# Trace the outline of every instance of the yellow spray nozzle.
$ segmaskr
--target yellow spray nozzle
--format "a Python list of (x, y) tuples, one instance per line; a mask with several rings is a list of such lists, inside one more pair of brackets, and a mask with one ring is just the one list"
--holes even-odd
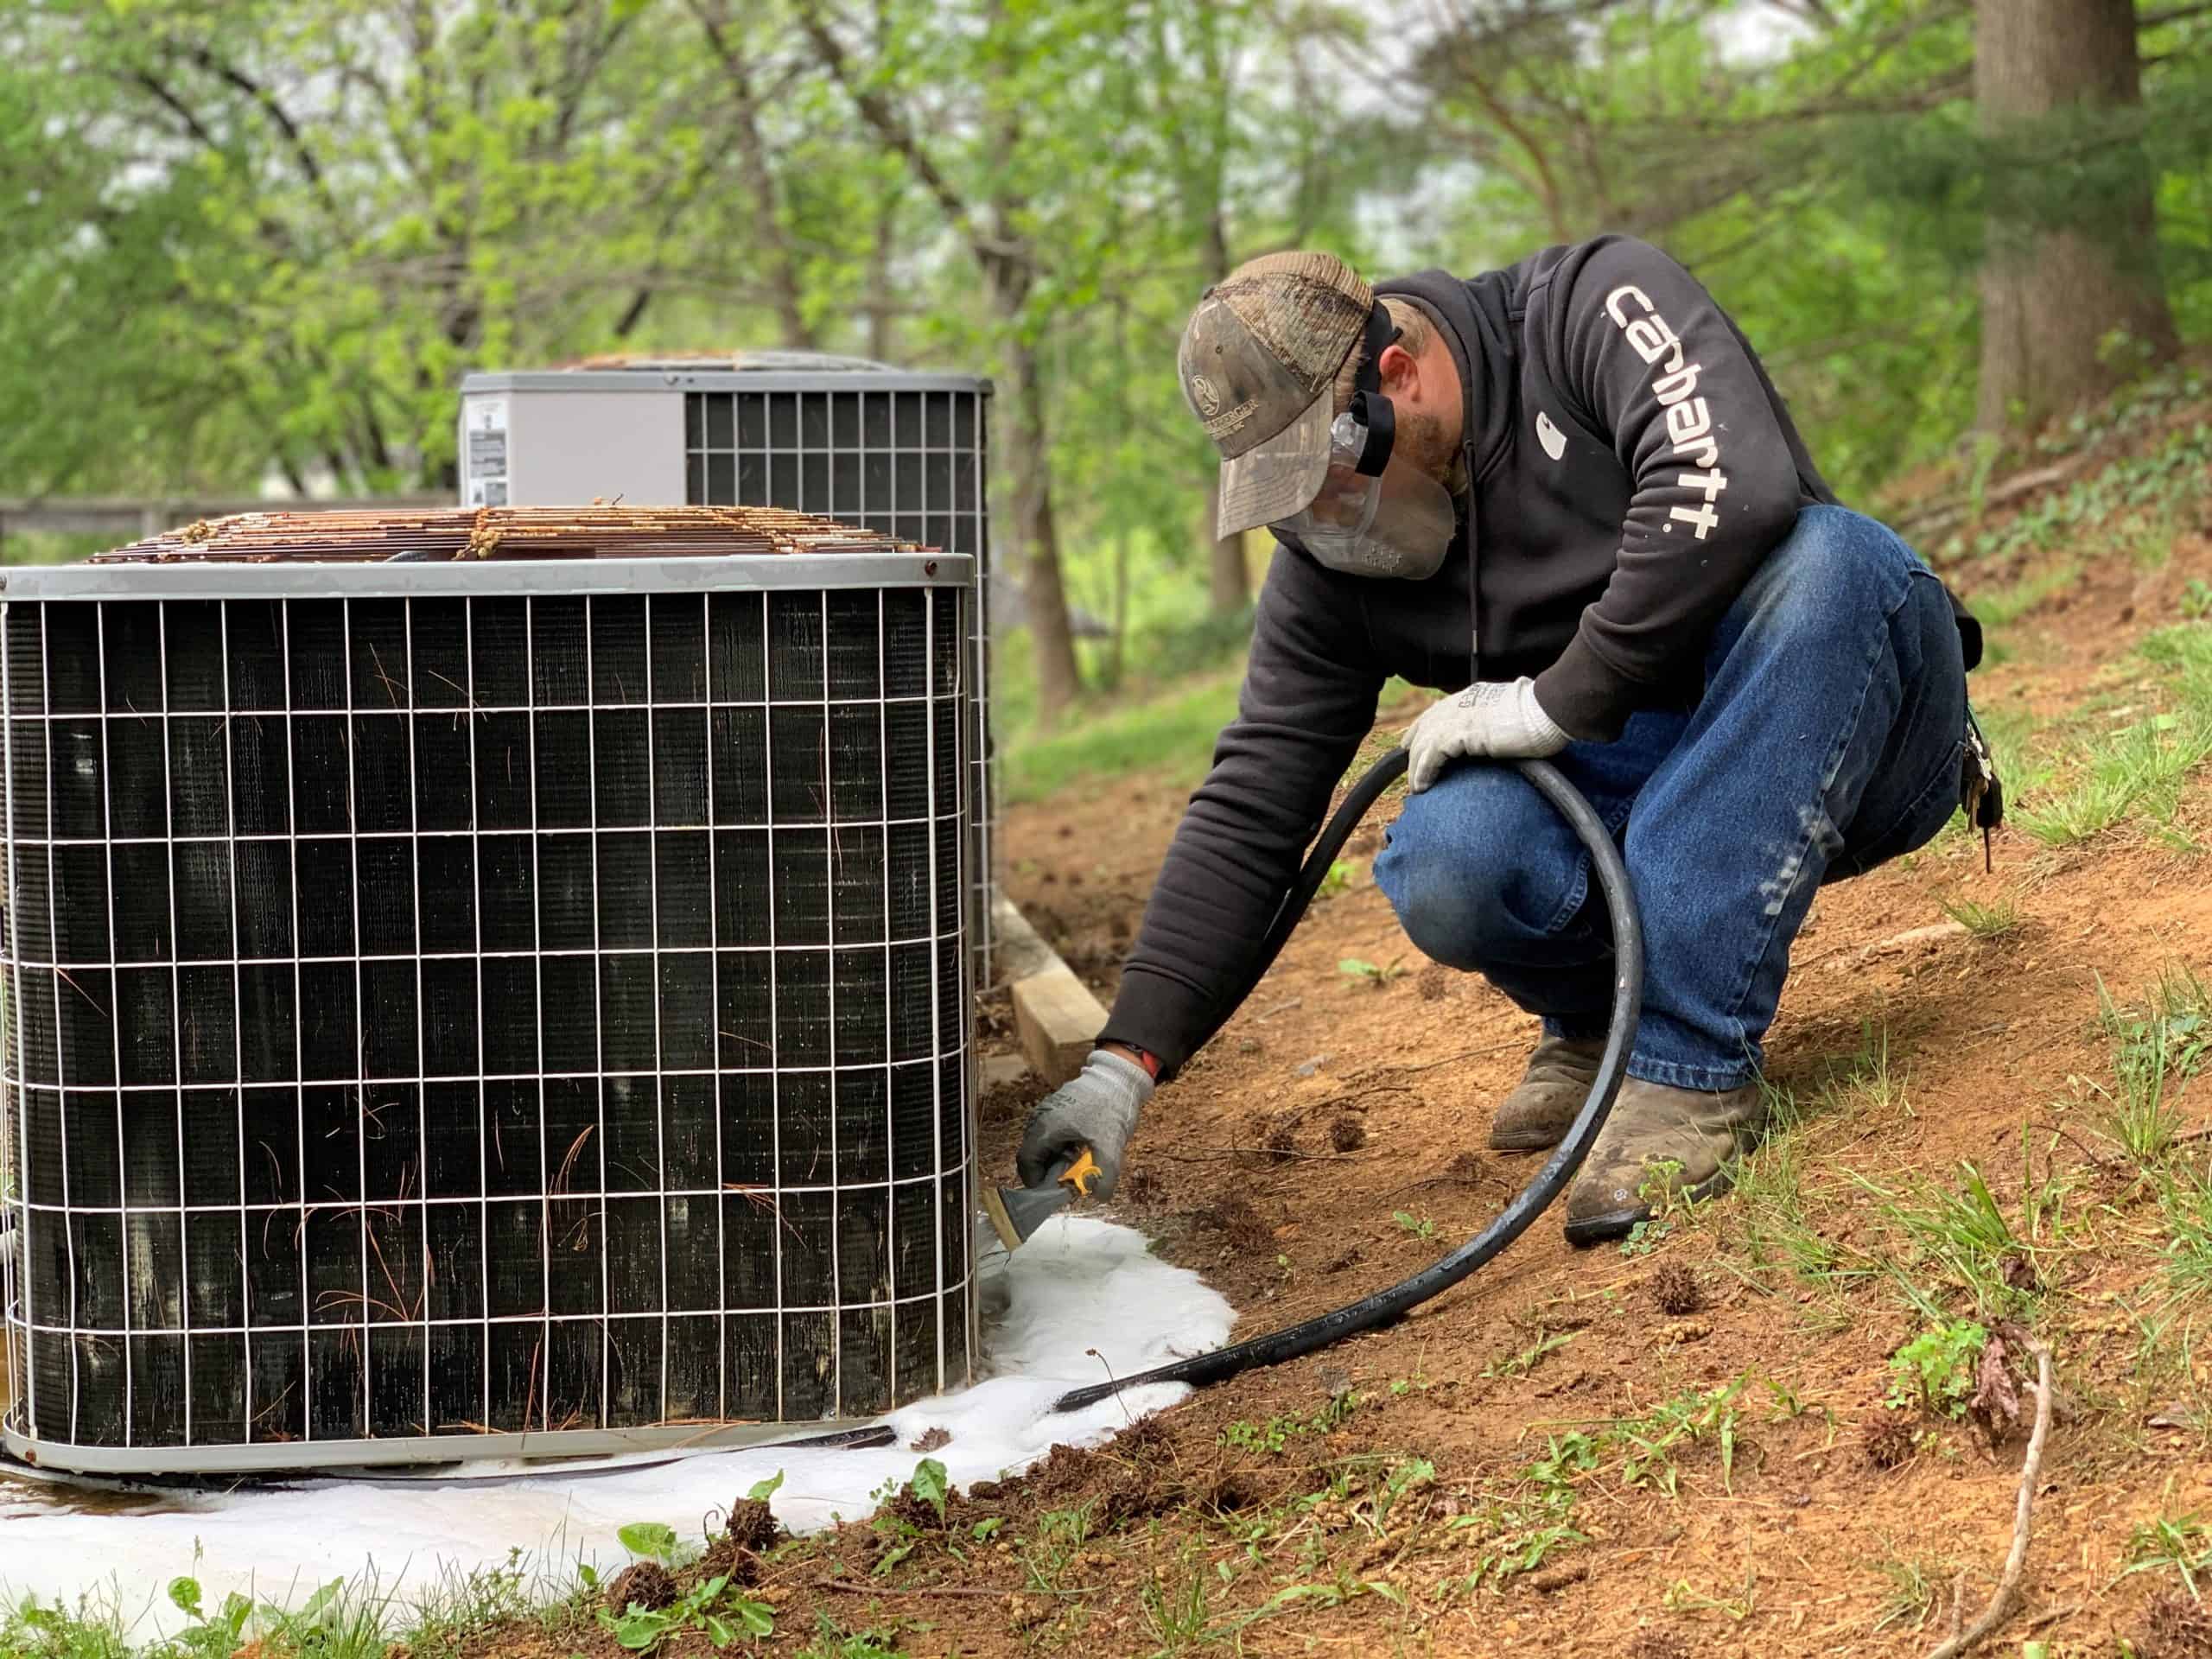
[(1088, 1182), (1102, 1173), (1089, 1147), (1082, 1147), (1074, 1162), (1057, 1178), (1059, 1183), (1073, 1186), (1078, 1197), (1088, 1198)]

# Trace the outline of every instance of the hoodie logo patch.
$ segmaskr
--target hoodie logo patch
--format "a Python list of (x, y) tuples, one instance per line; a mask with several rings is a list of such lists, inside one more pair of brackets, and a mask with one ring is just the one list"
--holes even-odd
[(1540, 443), (1547, 455), (1555, 462), (1562, 457), (1566, 446), (1566, 435), (1545, 412), (1539, 410), (1535, 417), (1535, 427)]

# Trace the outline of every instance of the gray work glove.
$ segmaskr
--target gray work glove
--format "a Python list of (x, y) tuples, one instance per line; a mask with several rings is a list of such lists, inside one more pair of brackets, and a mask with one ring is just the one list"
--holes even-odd
[(1099, 1173), (1091, 1190), (1096, 1197), (1110, 1196), (1118, 1179), (1126, 1147), (1141, 1109), (1154, 1091), (1154, 1082), (1142, 1065), (1104, 1049), (1093, 1049), (1078, 1075), (1041, 1101), (1030, 1116), (1017, 1157), (1018, 1177), (1026, 1186), (1040, 1186), (1051, 1180), (1058, 1166), (1073, 1160), (1082, 1147), (1089, 1146)]
[(1543, 758), (1560, 753), (1573, 740), (1550, 718), (1536, 701), (1533, 680), (1525, 677), (1510, 683), (1478, 683), (1431, 706), (1416, 720), (1408, 738), (1409, 788), (1416, 793), (1431, 786), (1449, 760), (1457, 758)]

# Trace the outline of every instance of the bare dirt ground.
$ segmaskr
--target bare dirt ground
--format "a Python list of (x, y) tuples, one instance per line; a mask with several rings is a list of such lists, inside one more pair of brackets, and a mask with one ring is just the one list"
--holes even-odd
[[(1713, 1446), (1693, 1444), (1674, 1492), (1623, 1487), (1577, 1511), (1589, 1540), (1541, 1571), (1431, 1611), (1425, 1592), (1471, 1563), (1413, 1549), (1372, 1564), (1401, 1575), (1408, 1606), (1371, 1595), (1253, 1624), (1242, 1639), (1256, 1654), (1420, 1637), (1437, 1652), (1551, 1651), (1567, 1655), (1756, 1654), (1919, 1653), (1941, 1636), (1953, 1573), (1966, 1569), (1968, 1616), (1986, 1600), (2012, 1535), (2022, 1443), (1989, 1451), (1968, 1427), (1919, 1424), (1928, 1440), (1894, 1470), (1870, 1461), (1861, 1425), (1884, 1421), (1891, 1354), (1922, 1323), (1895, 1293), (1871, 1281), (1847, 1293), (1750, 1283), (1726, 1200), (1645, 1255), (1570, 1250), (1548, 1217), (1495, 1265), (1401, 1325), (1284, 1370), (1246, 1376), (1198, 1397), (1163, 1419), (1176, 1459), (1205, 1468), (1233, 1459), (1216, 1444), (1232, 1424), (1314, 1414), (1348, 1378), (1362, 1406), (1310, 1451), (1428, 1459), (1442, 1491), (1510, 1476), (1544, 1452), (1547, 1438), (1751, 1376), (1727, 1475)], [(1231, 1296), (1250, 1335), (1391, 1282), (1481, 1226), (1534, 1166), (1482, 1147), (1490, 1107), (1516, 1080), (1535, 1026), (1478, 980), (1421, 964), (1371, 884), (1319, 906), (1246, 1007), (1147, 1112), (1122, 1211)], [(1967, 1159), (2013, 1204), (2024, 1185), (2022, 1124), (2081, 1122), (2079, 1080), (2110, 1069), (2095, 1017), (2098, 982), (2132, 993), (2170, 963), (2206, 961), (2212, 898), (2201, 861), (2119, 840), (2057, 855), (2000, 834), (1994, 874), (1983, 873), (1980, 838), (1950, 837), (1911, 861), (1825, 891), (1802, 938), (1768, 1059), (1776, 1083), (1813, 1089), (1885, 1040), (1887, 1081), (1803, 1131), (1808, 1158), (1893, 1185), (1917, 1172), (1940, 1182)], [(2120, 1575), (2133, 1526), (2212, 1507), (2205, 1435), (2161, 1400), (2131, 1397), (2138, 1330), (2117, 1307), (2145, 1274), (2084, 1248), (2049, 1263), (2044, 1303), (2066, 1385), (2107, 1408), (2056, 1433), (2037, 1500), (2028, 1612), (2055, 1654), (2117, 1652), (2157, 1580)], [(1106, 996), (1180, 799), (1136, 783), (1018, 812), (1008, 827), (1018, 898)], [(2150, 585), (2131, 571), (2085, 581), (2026, 661), (1976, 676), (1977, 702), (2071, 707), (2126, 649), (2126, 611), (2171, 619), (2172, 594), (2212, 565), (2201, 538)], [(2148, 1197), (2066, 1140), (2031, 1136), (2035, 1179), (2070, 1163), (2120, 1232)], [(1885, 944), (1945, 923), (1945, 901), (2008, 899), (2024, 919), (2007, 938), (1983, 943), (1961, 931)], [(1939, 1568), (1927, 1627), (1872, 1630), (1910, 1566)], [(1814, 1199), (1813, 1230), (1846, 1248), (1877, 1199), (1843, 1183)], [(1700, 1307), (1678, 1319), (1656, 1304), (1654, 1281), (1677, 1264), (1695, 1277)], [(1338, 970), (1347, 957), (1409, 969), (1382, 988)], [(1149, 1651), (1142, 1618), (1102, 1641), (1101, 1651)], [(2212, 1101), (2187, 1119), (2212, 1131)], [(1517, 1363), (1554, 1336), (1573, 1340)]]
[[(2187, 1601), (2147, 1528), (2164, 1520), (2167, 1554), (2199, 1566), (2212, 1551), (2212, 1375), (2166, 1285), (2177, 1245), (2153, 1183), (2101, 1128), (2114, 1065), (2097, 991), (2138, 998), (2166, 967), (2212, 959), (2212, 881), (2186, 839), (2212, 818), (2193, 785), (2164, 841), (2124, 827), (2062, 852), (2004, 833), (1987, 874), (1980, 839), (1953, 833), (1911, 860), (1824, 892), (1803, 937), (1770, 1049), (1770, 1075), (1805, 1115), (1758, 1192), (1676, 1217), (1631, 1249), (1569, 1249), (1549, 1216), (1492, 1266), (1395, 1328), (1206, 1391), (1096, 1453), (1063, 1451), (1030, 1476), (955, 1500), (944, 1528), (926, 1508), (773, 1554), (759, 1568), (786, 1650), (820, 1636), (823, 1653), (1539, 1652), (1591, 1657), (1924, 1654), (1948, 1630), (1955, 1585), (1970, 1619), (1989, 1598), (2013, 1532), (2025, 1432), (1913, 1405), (1889, 1408), (1899, 1345), (1973, 1307), (1936, 1234), (1911, 1234), (1892, 1212), (1942, 1216), (1974, 1164), (2018, 1248), (1998, 1263), (2021, 1317), (2053, 1350), (2066, 1402), (2041, 1470), (2021, 1609), (1988, 1649), (2058, 1656), (2212, 1654), (2212, 1627)], [(1148, 1110), (1116, 1211), (1229, 1294), (1249, 1336), (1395, 1281), (1481, 1227), (1534, 1166), (1483, 1148), (1489, 1109), (1516, 1077), (1535, 1025), (1478, 981), (1422, 964), (1364, 874), (1379, 832), (1366, 830), (1350, 886), (1318, 906), (1248, 1005)], [(1013, 811), (1005, 832), (1016, 900), (1107, 1000), (1183, 796), (1138, 776)], [(2015, 624), (2012, 657), (1974, 678), (1977, 705), (2049, 717), (2102, 700), (2123, 711), (2158, 694), (2133, 643), (2180, 618), (2190, 583), (2212, 577), (2212, 526), (2198, 519), (2156, 570), (2115, 554)], [(1033, 1090), (1002, 1088), (984, 1106), (988, 1156), (1003, 1167)], [(2212, 1101), (2178, 1084), (2179, 1169), (2202, 1172)], [(1957, 900), (2017, 908), (2017, 926), (1988, 940), (1944, 923)], [(544, 1637), (548, 1654), (607, 1646), (588, 1630)], [(1339, 969), (1346, 957), (1405, 969), (1380, 984)]]

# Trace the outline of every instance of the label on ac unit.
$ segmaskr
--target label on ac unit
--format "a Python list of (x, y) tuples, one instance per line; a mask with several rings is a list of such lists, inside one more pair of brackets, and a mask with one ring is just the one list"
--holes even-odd
[(467, 398), (463, 406), (461, 469), (465, 506), (502, 506), (509, 500), (508, 436), (510, 406), (508, 397)]

